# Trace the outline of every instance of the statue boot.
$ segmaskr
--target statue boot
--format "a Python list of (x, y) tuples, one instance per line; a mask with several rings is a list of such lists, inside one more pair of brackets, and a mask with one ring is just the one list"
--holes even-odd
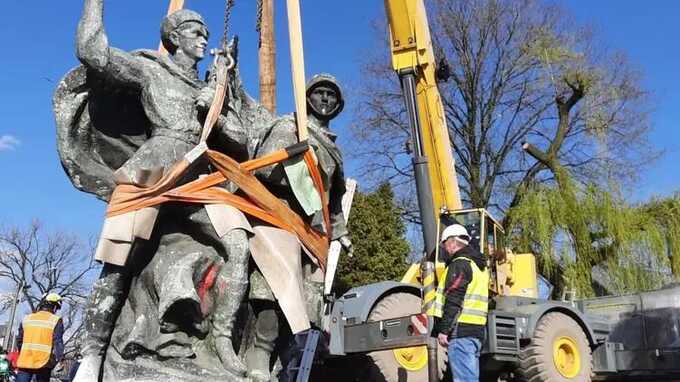
[(275, 310), (272, 302), (267, 301), (263, 301), (260, 309), (255, 308), (256, 317), (254, 343), (248, 350), (246, 357), (249, 370), (249, 375), (252, 381), (257, 382), (269, 382), (271, 379), (270, 365), (271, 361), (271, 355), (274, 350), (276, 340), (279, 334), (279, 318)]
[(92, 292), (89, 299), (84, 320), (85, 334), (81, 351), (82, 359), (76, 375), (72, 382), (92, 382), (99, 381), (105, 353), (108, 347), (115, 323), (124, 303), (127, 285), (127, 277), (122, 267), (115, 266), (110, 264), (105, 264), (99, 279), (94, 283)]
[(236, 353), (232, 342), (234, 325), (239, 310), (247, 289), (248, 281), (248, 238), (245, 230), (239, 229), (233, 229), (222, 238), (229, 257), (218, 276), (218, 285), (225, 285), (224, 293), (216, 304), (213, 318), (212, 333), (215, 343), (215, 349), (225, 369), (236, 376), (245, 376), (247, 372), (246, 366)]

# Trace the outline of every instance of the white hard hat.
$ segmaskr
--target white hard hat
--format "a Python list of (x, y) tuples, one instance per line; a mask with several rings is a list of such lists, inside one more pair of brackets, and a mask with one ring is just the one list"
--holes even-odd
[(445, 228), (441, 236), (441, 242), (445, 242), (448, 238), (453, 237), (464, 244), (468, 244), (470, 239), (470, 235), (465, 227), (459, 224), (454, 224)]

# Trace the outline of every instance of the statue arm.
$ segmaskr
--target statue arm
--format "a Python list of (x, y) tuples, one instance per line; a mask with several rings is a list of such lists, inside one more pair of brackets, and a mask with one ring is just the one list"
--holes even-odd
[[(341, 199), (335, 204), (340, 204), (339, 208), (335, 205), (331, 204), (329, 207), (330, 211), (330, 217), (332, 228), (332, 236), (331, 240), (336, 240), (344, 236), (350, 235), (349, 234), (345, 221), (345, 218), (341, 206)], [(333, 203), (333, 201), (330, 202)]]
[(132, 86), (141, 86), (145, 80), (144, 65), (139, 59), (126, 52), (109, 46), (108, 39), (104, 29), (103, 16), (103, 0), (85, 0), (83, 13), (78, 26), (77, 33), (76, 54), (79, 60), (87, 67), (101, 73), (108, 74), (111, 78)]
[(216, 122), (211, 135), (212, 149), (219, 151), (229, 156), (238, 161), (242, 161), (251, 159), (249, 152), (250, 136), (246, 127), (234, 116), (229, 114), (221, 114)]
[(336, 240), (343, 236), (345, 236), (349, 234), (348, 230), (346, 226), (344, 214), (342, 208), (342, 199), (346, 191), (345, 184), (344, 173), (342, 169), (342, 163), (338, 163), (338, 167), (331, 181), (331, 188), (328, 193), (329, 197), (329, 210), (332, 229), (332, 240)]
[(249, 141), (249, 135), (246, 127), (235, 117), (230, 113), (225, 114), (221, 114), (216, 123), (216, 127), (220, 140), (241, 146), (245, 146)]
[[(349, 234), (346, 224), (342, 208), (342, 199), (346, 191), (342, 157), (337, 146), (333, 143), (327, 142), (325, 145), (317, 134), (312, 132), (310, 141), (318, 159), (318, 165), (324, 179), (325, 190), (328, 200), (328, 205), (330, 221), (332, 228), (332, 235), (331, 240), (337, 240)], [(310, 131), (315, 132), (317, 128), (311, 125)]]

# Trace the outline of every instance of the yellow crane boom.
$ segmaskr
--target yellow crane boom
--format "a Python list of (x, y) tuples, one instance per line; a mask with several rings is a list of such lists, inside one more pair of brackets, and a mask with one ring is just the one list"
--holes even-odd
[(459, 189), (444, 111), (436, 81), (435, 60), (425, 6), (422, 0), (385, 0), (385, 7), (390, 31), (393, 69), (399, 74), (413, 71), (415, 75), (417, 107), (423, 153), (428, 159), (428, 166), (433, 203), (434, 216), (438, 216), (442, 209), (457, 210), (462, 208)]

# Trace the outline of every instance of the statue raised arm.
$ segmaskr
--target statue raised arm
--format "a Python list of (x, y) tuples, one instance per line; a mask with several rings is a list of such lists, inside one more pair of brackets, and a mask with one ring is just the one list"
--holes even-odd
[[(85, 0), (83, 14), (79, 23), (77, 32), (76, 53), (79, 60), (87, 67), (97, 72), (109, 75), (111, 79), (140, 89), (149, 79), (147, 73), (148, 66), (138, 57), (109, 45), (103, 22), (103, 0)], [(198, 48), (192, 53), (203, 55), (207, 44), (207, 35), (202, 42), (202, 54)]]

